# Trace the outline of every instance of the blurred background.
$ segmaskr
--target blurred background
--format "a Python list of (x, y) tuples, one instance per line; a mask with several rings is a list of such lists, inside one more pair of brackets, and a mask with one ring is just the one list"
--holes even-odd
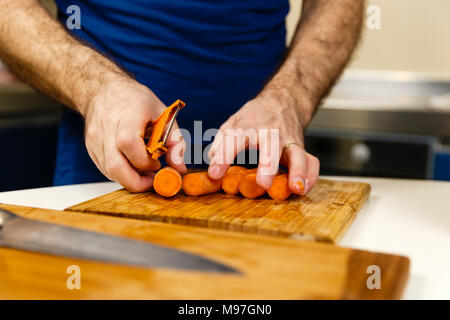
[[(365, 23), (362, 40), (351, 62), (336, 86), (322, 104), (307, 132), (306, 142), (307, 150), (321, 159), (321, 174), (450, 180), (450, 18), (450, 0), (370, 0), (365, 6), (376, 5), (381, 11), (380, 29), (368, 29)], [(0, 160), (0, 191), (46, 186), (51, 185), (55, 158), (57, 129), (61, 110), (60, 105), (19, 81), (0, 63), (0, 143), (3, 151)], [(289, 43), (300, 15), (301, 0), (291, 0), (291, 10), (287, 19), (287, 43)], [(55, 14), (56, 10), (52, 0), (41, 0), (51, 13)]]

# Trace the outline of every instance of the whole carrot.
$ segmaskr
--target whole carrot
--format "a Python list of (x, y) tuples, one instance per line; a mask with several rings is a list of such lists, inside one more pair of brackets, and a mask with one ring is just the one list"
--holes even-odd
[(220, 191), (222, 182), (221, 180), (214, 180), (209, 177), (207, 171), (202, 171), (204, 172), (199, 172), (186, 174), (183, 178), (183, 189), (186, 194), (191, 196), (195, 196), (204, 195)]
[(158, 171), (155, 176), (153, 183), (154, 190), (160, 195), (166, 197), (171, 197), (175, 195), (180, 191), (182, 184), (182, 178), (180, 174), (174, 169), (170, 167), (165, 167)]
[(288, 198), (291, 194), (288, 183), (288, 175), (286, 174), (282, 174), (274, 177), (272, 185), (267, 191), (269, 195), (272, 199), (279, 200), (284, 200)]
[(265, 190), (257, 185), (256, 180), (256, 173), (249, 173), (242, 177), (239, 184), (239, 191), (243, 196), (247, 198), (252, 199), (259, 197), (266, 193), (266, 190)]

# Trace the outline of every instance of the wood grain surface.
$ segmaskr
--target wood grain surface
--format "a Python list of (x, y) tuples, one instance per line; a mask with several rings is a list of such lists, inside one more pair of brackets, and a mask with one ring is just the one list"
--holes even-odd
[(273, 200), (267, 197), (256, 199), (246, 199), (238, 195), (235, 196), (219, 193), (196, 197), (187, 196), (181, 193), (172, 198), (164, 198), (153, 192), (135, 194), (122, 189), (71, 207), (66, 210), (109, 215), (154, 221), (252, 233), (276, 236), (336, 243), (345, 233), (351, 224), (370, 193), (370, 185), (365, 183), (323, 180), (319, 180), (314, 188), (304, 197), (293, 195), (286, 200), (282, 201)]
[[(4, 248), (0, 248), (0, 299), (179, 299), (393, 299), (401, 297), (408, 276), (409, 260), (404, 257), (349, 249), (328, 244), (293, 240), (161, 223), (119, 218), (5, 205), (1, 207), (28, 218), (144, 240), (197, 254), (217, 261), (239, 270), (242, 274), (225, 274), (161, 269), (139, 268), (52, 256)], [(378, 265), (381, 270), (381, 290), (368, 290), (366, 283), (369, 276), (366, 271), (369, 265)], [(68, 290), (65, 283), (70, 275), (65, 272), (70, 265), (78, 265), (81, 271), (81, 289)]]

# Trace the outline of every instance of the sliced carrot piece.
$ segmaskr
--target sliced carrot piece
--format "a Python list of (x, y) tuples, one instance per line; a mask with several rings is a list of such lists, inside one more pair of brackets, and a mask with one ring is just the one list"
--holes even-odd
[(183, 178), (183, 189), (186, 194), (191, 196), (195, 196), (204, 195), (220, 191), (222, 182), (222, 180), (215, 180), (211, 179), (206, 171), (202, 172), (199, 172), (186, 174)]
[(269, 195), (272, 199), (279, 200), (284, 200), (288, 198), (291, 194), (288, 183), (288, 175), (286, 174), (282, 174), (274, 177), (272, 185), (267, 191)]
[(249, 173), (256, 173), (256, 169), (248, 169), (244, 167), (236, 166), (232, 166), (234, 167), (230, 167), (225, 175), (222, 180), (222, 188), (224, 192), (231, 195), (235, 195), (239, 193), (239, 184), (242, 177)]
[(227, 171), (226, 174), (230, 174), (242, 172), (249, 170), (245, 167), (241, 166), (230, 166)]
[(256, 180), (256, 173), (249, 173), (241, 178), (239, 185), (239, 191), (243, 196), (247, 198), (252, 199), (259, 197), (265, 194), (266, 190), (257, 185)]
[(180, 190), (182, 186), (182, 178), (179, 172), (171, 167), (165, 167), (158, 171), (155, 176), (153, 183), (154, 190), (160, 195), (166, 197), (171, 197), (177, 194)]

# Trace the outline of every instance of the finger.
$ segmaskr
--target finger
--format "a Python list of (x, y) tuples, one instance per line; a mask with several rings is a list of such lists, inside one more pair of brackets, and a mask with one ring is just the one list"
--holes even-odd
[(288, 167), (289, 177), (289, 187), (292, 193), (301, 195), (305, 194), (305, 181), (306, 177), (307, 167), (306, 153), (302, 147), (297, 145), (292, 145), (285, 150), (285, 154), (286, 162)]
[(127, 189), (132, 192), (143, 192), (152, 189), (154, 175), (147, 174), (141, 175), (133, 168), (127, 160), (122, 154), (118, 153), (117, 155), (106, 164), (106, 172), (108, 177), (113, 180), (119, 183)]
[(307, 193), (313, 188), (317, 181), (320, 169), (320, 163), (318, 159), (308, 153), (306, 153), (307, 170), (306, 174), (305, 185), (305, 194)]
[(145, 174), (141, 176), (120, 151), (117, 147), (114, 139), (106, 139), (105, 144), (105, 163), (104, 174), (110, 179), (119, 183), (131, 192), (142, 192), (151, 189), (153, 182), (153, 175)]
[(267, 190), (271, 187), (272, 183), (274, 177), (278, 171), (281, 153), (278, 133), (267, 130), (260, 130), (259, 136), (259, 161), (256, 180), (257, 184), (261, 187)]
[(184, 159), (184, 155), (186, 150), (186, 144), (180, 129), (177, 123), (174, 123), (172, 130), (167, 139), (166, 144), (168, 151), (166, 155), (166, 160), (169, 165), (181, 173), (185, 173), (187, 170)]
[(119, 121), (117, 128), (117, 147), (134, 167), (140, 170), (154, 170), (160, 167), (159, 161), (151, 159), (143, 139), (145, 134), (147, 122), (151, 120), (146, 119), (146, 115), (142, 115), (140, 114), (138, 119), (134, 116), (124, 118)]
[(226, 139), (225, 134), (224, 123), (215, 136), (212, 144), (210, 149), (208, 153), (210, 159), (210, 163), (208, 169), (208, 174), (210, 178), (215, 179), (220, 179), (225, 173), (228, 167), (224, 166), (225, 162), (225, 153), (224, 149), (226, 144), (225, 139)]
[(223, 177), (231, 164), (234, 160), (238, 153), (245, 149), (246, 145), (246, 136), (242, 129), (237, 129), (227, 128), (224, 134), (222, 132), (222, 137), (216, 147), (214, 152), (214, 156), (211, 161), (208, 171), (209, 176), (213, 179), (219, 179)]
[[(230, 117), (219, 129), (216, 134), (210, 148), (208, 152), (208, 156), (211, 164), (214, 158), (215, 158), (214, 162), (222, 164), (226, 162), (225, 157), (225, 153), (223, 148), (227, 143), (223, 140), (226, 138), (226, 134), (227, 130), (234, 128), (234, 122), (233, 117)], [(222, 150), (218, 151), (220, 147)]]
[(223, 128), (223, 124), (222, 126), (217, 132), (212, 143), (209, 151), (208, 152), (208, 156), (211, 161), (216, 155), (216, 151), (219, 146), (222, 146), (222, 141), (224, 137), (224, 134), (225, 130)]
[(161, 161), (160, 163), (159, 159), (153, 160), (152, 158), (152, 164), (148, 169), (144, 169), (144, 171), (157, 171), (161, 169)]
[[(156, 174), (156, 172), (154, 171), (140, 171), (139, 174), (141, 176), (150, 176), (153, 180)], [(152, 182), (152, 186), (153, 188), (153, 184)]]

